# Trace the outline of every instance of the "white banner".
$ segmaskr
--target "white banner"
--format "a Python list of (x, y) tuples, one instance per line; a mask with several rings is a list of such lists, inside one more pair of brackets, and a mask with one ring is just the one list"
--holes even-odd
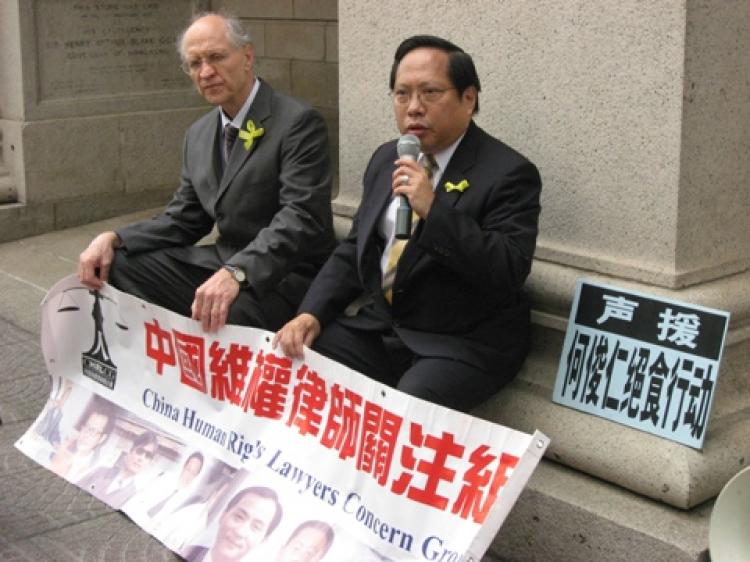
[(271, 347), (272, 332), (228, 325), (216, 334), (203, 333), (198, 323), (106, 286), (100, 293), (87, 290), (71, 276), (58, 283), (43, 301), (42, 347), (53, 385), (49, 403), (16, 446), (31, 458), (124, 513), (168, 547), (189, 560), (228, 560), (294, 562), (408, 561), (479, 562), (549, 444), (542, 433), (528, 435), (405, 395), (307, 349), (303, 361), (292, 360)]

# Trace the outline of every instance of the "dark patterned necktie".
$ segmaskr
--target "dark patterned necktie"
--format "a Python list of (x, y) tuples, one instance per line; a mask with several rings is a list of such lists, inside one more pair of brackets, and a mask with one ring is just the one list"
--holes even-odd
[(239, 129), (235, 127), (228, 123), (224, 129), (224, 162), (227, 162), (238, 135)]

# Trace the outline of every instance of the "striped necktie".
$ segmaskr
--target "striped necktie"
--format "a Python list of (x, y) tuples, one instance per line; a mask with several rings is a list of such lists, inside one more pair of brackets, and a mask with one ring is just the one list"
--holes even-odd
[[(403, 239), (401, 240), (395, 240), (391, 246), (389, 251), (388, 260), (382, 282), (382, 286), (385, 298), (390, 304), (392, 300), (393, 287), (398, 263), (408, 240)], [(429, 154), (423, 156), (422, 165), (427, 173), (429, 179), (432, 180), (434, 173), (438, 166), (433, 156)], [(419, 218), (416, 213), (412, 210), (412, 234), (416, 228)]]
[(239, 129), (228, 123), (224, 128), (224, 147), (223, 154), (225, 163), (228, 161), (233, 147), (238, 136)]

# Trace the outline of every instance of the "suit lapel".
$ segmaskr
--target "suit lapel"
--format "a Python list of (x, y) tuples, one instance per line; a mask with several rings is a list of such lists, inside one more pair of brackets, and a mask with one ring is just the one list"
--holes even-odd
[(455, 190), (448, 192), (445, 188), (446, 182), (450, 182), (456, 184), (465, 179), (469, 170), (474, 166), (478, 149), (479, 139), (478, 129), (472, 120), (464, 137), (454, 153), (445, 170), (440, 179), (439, 185), (436, 186), (435, 195), (440, 201), (454, 207), (462, 196), (462, 192)]
[[(255, 151), (258, 145), (262, 140), (262, 136), (255, 138), (249, 149), (245, 149), (245, 141), (239, 136), (233, 149), (221, 179), (217, 201), (224, 193), (233, 179), (246, 163)], [(272, 89), (262, 80), (258, 92), (243, 120), (243, 130), (247, 130), (248, 123), (251, 119), (256, 128), (264, 128), (271, 116), (271, 105)]]
[[(457, 183), (466, 178), (469, 170), (475, 165), (479, 141), (479, 130), (472, 120), (466, 133), (452, 156), (435, 189), (435, 199), (455, 208), (463, 193), (456, 190), (449, 192), (445, 190), (445, 182)], [(398, 264), (397, 277), (397, 282), (405, 278), (422, 258), (428, 257), (427, 252), (416, 244), (407, 244), (403, 254)], [(418, 237), (421, 226), (421, 220), (414, 235)]]
[[(209, 118), (204, 126), (198, 131), (195, 139), (189, 143), (197, 149), (191, 149), (189, 155), (191, 166), (198, 170), (205, 171), (204, 176), (210, 190), (209, 196), (217, 194), (222, 171), (222, 166), (220, 150), (220, 144), (221, 138), (219, 133), (221, 120), (217, 108), (213, 112), (213, 118)], [(201, 182), (197, 182), (196, 188), (200, 188)]]

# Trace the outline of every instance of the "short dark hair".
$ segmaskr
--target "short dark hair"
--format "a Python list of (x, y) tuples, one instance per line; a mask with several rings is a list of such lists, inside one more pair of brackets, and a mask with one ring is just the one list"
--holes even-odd
[(146, 430), (137, 437), (134, 441), (131, 447), (131, 451), (132, 450), (139, 447), (145, 447), (152, 444), (155, 448), (155, 453), (157, 452), (159, 447), (158, 443), (158, 439), (155, 433), (149, 430)]
[(222, 513), (227, 513), (247, 495), (255, 495), (261, 498), (271, 500), (275, 503), (276, 509), (275, 514), (268, 528), (264, 538), (268, 537), (275, 529), (278, 525), (283, 515), (283, 510), (276, 493), (273, 489), (261, 486), (254, 486), (243, 489), (233, 496)]
[(79, 419), (77, 426), (79, 430), (83, 427), (90, 418), (94, 415), (104, 416), (106, 419), (105, 425), (101, 434), (109, 437), (113, 430), (116, 422), (115, 411), (109, 404), (104, 402), (101, 400), (96, 400), (83, 414)]
[(432, 35), (415, 35), (404, 40), (396, 50), (390, 75), (389, 88), (394, 89), (398, 67), (404, 56), (413, 50), (420, 48), (432, 48), (441, 50), (447, 53), (449, 57), (449, 64), (448, 73), (450, 81), (460, 97), (468, 87), (474, 86), (477, 92), (474, 110), (475, 115), (479, 110), (479, 93), (481, 89), (480, 81), (472, 57), (462, 49), (448, 40)]
[(323, 532), (325, 536), (326, 543), (322, 554), (325, 555), (330, 548), (334, 538), (334, 532), (332, 527), (326, 522), (318, 520), (308, 520), (298, 525), (286, 541), (285, 545), (287, 545), (302, 531), (307, 528), (311, 528)]

